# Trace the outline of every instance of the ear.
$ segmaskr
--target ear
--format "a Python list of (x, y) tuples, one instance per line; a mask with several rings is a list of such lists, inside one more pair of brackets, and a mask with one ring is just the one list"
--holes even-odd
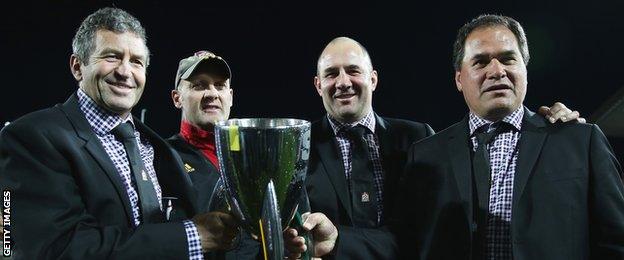
[(231, 103), (230, 101), (231, 105), (229, 106), (233, 106), (234, 102), (233, 94), (233, 90), (230, 86)]
[(180, 95), (179, 90), (175, 90), (175, 89), (171, 91), (171, 95), (173, 103), (176, 108), (181, 109), (182, 107), (182, 105), (180, 101)]
[(378, 74), (376, 70), (372, 70), (371, 75), (371, 84), (372, 82), (371, 86), (373, 91), (375, 90), (378, 82)]
[(455, 81), (456, 87), (459, 92), (462, 92), (461, 76), (461, 72), (460, 71), (456, 71), (455, 74)]
[(74, 54), (73, 53), (70, 57), (70, 70), (72, 74), (77, 81), (81, 81), (82, 79), (81, 63), (78, 57)]
[(322, 93), (320, 79), (318, 75), (314, 77), (314, 85), (316, 89), (318, 94), (320, 95), (318, 96), (322, 96)]

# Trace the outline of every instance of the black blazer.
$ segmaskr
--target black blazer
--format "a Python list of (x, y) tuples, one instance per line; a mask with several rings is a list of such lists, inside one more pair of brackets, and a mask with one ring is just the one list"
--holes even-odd
[(188, 247), (184, 227), (180, 220), (193, 216), (197, 210), (195, 194), (191, 187), (190, 180), (184, 172), (178, 155), (154, 132), (135, 118), (134, 123), (141, 134), (149, 139), (155, 150), (154, 165), (162, 191), (162, 196), (173, 196), (178, 198), (172, 222), (157, 224), (143, 224), (135, 228), (127, 192), (116, 169), (79, 108), (76, 93), (63, 104), (28, 114), (4, 128), (0, 136), (0, 188), (11, 190), (11, 231), (14, 241), (14, 257), (26, 259), (68, 258), (75, 259), (188, 259)]
[(179, 155), (182, 161), (185, 166), (185, 170), (193, 183), (193, 186), (198, 195), (198, 205), (200, 212), (208, 211), (215, 187), (216, 183), (220, 178), (219, 170), (197, 149), (184, 140), (179, 134), (175, 134), (166, 140)]
[[(371, 229), (353, 227), (350, 200), (342, 159), (335, 136), (327, 118), (322, 119), (312, 124), (311, 150), (308, 173), (306, 179), (306, 186), (312, 212), (323, 212), (336, 225), (339, 231), (339, 237), (334, 251), (326, 258), (347, 259), (392, 259), (396, 258), (397, 245), (393, 235), (386, 229), (383, 220), (379, 228)], [(433, 130), (426, 124), (397, 119), (383, 118), (376, 115), (376, 127), (375, 132), (379, 141), (381, 158), (384, 171), (384, 219), (391, 214), (396, 190), (410, 144), (425, 137), (433, 134)]]
[[(596, 125), (579, 123), (549, 124), (544, 118), (525, 109), (519, 144), (519, 151), (513, 186), (511, 235), (514, 259), (624, 259), (624, 187), (622, 183), (622, 171), (606, 138)], [(410, 151), (399, 202), (401, 206), (399, 233), (400, 247), (405, 259), (469, 259), (471, 254), (471, 243), (475, 242), (471, 230), (472, 217), (471, 146), (469, 142), (467, 118), (431, 137), (416, 143)]]
[[(167, 142), (177, 151), (185, 165), (186, 170), (192, 181), (194, 188), (198, 195), (198, 203), (200, 211), (219, 210), (224, 203), (223, 198), (213, 196), (218, 196), (218, 194), (214, 194), (215, 187), (220, 177), (220, 172), (202, 153), (202, 152), (190, 144), (178, 134), (167, 139)], [(251, 260), (260, 259), (261, 255), (260, 250), (260, 243), (256, 241), (246, 232), (240, 232), (237, 247), (226, 252), (219, 252), (204, 255), (205, 259), (246, 260)]]

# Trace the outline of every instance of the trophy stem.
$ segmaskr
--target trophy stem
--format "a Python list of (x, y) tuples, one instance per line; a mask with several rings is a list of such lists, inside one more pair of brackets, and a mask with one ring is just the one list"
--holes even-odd
[(262, 209), (262, 212), (259, 224), (261, 225), (261, 233), (263, 245), (263, 250), (265, 253), (265, 260), (283, 260), (284, 248), (284, 242), (283, 240), (281, 220), (279, 210), (277, 203), (276, 192), (273, 180), (270, 179), (265, 190), (264, 201)]

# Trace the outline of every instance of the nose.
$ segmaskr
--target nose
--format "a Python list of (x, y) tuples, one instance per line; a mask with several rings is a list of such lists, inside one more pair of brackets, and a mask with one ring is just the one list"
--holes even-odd
[(503, 64), (497, 59), (492, 59), (490, 63), (488, 65), (487, 75), (488, 79), (500, 79), (506, 77), (506, 70), (504, 64)]
[(342, 89), (346, 89), (350, 87), (352, 87), (352, 83), (346, 71), (342, 70), (339, 73), (339, 74), (336, 79), (336, 87)]
[(131, 73), (132, 73), (130, 62), (126, 60), (122, 60), (116, 68), (115, 71), (115, 75), (119, 78), (125, 79), (131, 77)]
[(209, 85), (204, 89), (203, 98), (208, 98), (213, 99), (218, 97), (218, 92), (214, 85), (212, 84)]

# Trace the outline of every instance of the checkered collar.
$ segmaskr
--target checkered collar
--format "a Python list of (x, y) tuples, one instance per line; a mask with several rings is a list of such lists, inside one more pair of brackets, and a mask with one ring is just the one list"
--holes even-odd
[(127, 116), (125, 119), (120, 116), (98, 106), (82, 89), (78, 88), (77, 93), (79, 106), (81, 110), (84, 114), (93, 131), (99, 136), (104, 136), (110, 133), (112, 129), (121, 123), (129, 121), (134, 127), (134, 123), (131, 115)]
[[(524, 113), (524, 106), (521, 106), (513, 112), (502, 119), (501, 121), (513, 125), (519, 132), (521, 129), (522, 121)], [(476, 115), (472, 111), (469, 114), (469, 124), (470, 136), (473, 136), (476, 130), (486, 125), (490, 125), (496, 123), (482, 118)]]
[(363, 126), (370, 130), (371, 134), (375, 132), (375, 124), (376, 124), (375, 120), (374, 111), (370, 111), (367, 115), (360, 120), (354, 123), (350, 124), (348, 124), (342, 123), (332, 117), (328, 114), (327, 115), (328, 120), (333, 130), (335, 135), (336, 135), (345, 129), (348, 128), (358, 125), (358, 124)]

